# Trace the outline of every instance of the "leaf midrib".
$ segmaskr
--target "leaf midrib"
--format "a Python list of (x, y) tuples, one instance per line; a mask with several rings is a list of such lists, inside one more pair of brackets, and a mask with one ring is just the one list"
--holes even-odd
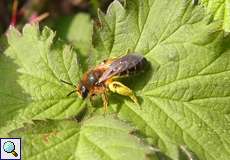
[[(219, 72), (218, 72), (207, 74), (199, 75), (195, 74), (197, 75), (194, 75), (187, 77), (175, 80), (165, 84), (157, 86), (152, 90), (148, 91), (140, 91), (140, 93), (146, 96), (152, 96), (154, 95), (154, 91), (157, 90), (161, 90), (159, 89), (164, 88), (171, 85), (175, 83), (180, 83), (178, 82), (189, 80), (195, 78), (201, 78), (211, 76), (215, 76), (219, 74), (224, 74), (225, 72), (229, 72), (230, 74), (230, 70), (225, 71), (227, 70)], [(149, 85), (151, 85), (150, 83)]]

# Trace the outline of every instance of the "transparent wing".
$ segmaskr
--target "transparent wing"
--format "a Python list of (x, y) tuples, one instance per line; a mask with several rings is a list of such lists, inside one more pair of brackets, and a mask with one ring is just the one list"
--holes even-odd
[(121, 73), (125, 72), (130, 69), (136, 66), (143, 58), (143, 56), (135, 54), (128, 54), (118, 59), (113, 61), (109, 66), (109, 67), (103, 74), (100, 78), (98, 82), (99, 83), (100, 83), (108, 79), (109, 79), (114, 76), (120, 75)]

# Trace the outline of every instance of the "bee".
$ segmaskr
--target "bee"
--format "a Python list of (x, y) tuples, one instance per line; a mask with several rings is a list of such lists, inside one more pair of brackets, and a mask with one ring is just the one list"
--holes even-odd
[(62, 82), (75, 86), (75, 90), (71, 92), (66, 96), (68, 96), (75, 92), (79, 95), (84, 99), (88, 97), (92, 97), (96, 95), (101, 95), (103, 100), (104, 112), (107, 112), (108, 106), (108, 94), (107, 96), (108, 91), (113, 91), (111, 92), (117, 93), (121, 95), (130, 97), (130, 98), (135, 104), (139, 104), (137, 99), (133, 91), (129, 88), (117, 80), (122, 77), (128, 77), (137, 73), (145, 71), (147, 64), (148, 66), (148, 60), (147, 62), (146, 58), (139, 54), (135, 53), (130, 53), (128, 54), (118, 58), (114, 58), (105, 60), (101, 63), (100, 64), (84, 73), (78, 85), (74, 85), (70, 83), (63, 80), (61, 80)]

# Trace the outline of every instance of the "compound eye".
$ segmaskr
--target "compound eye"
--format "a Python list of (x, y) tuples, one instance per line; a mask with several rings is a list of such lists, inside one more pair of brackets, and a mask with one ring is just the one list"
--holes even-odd
[(81, 87), (81, 92), (83, 100), (84, 99), (88, 96), (88, 90), (83, 84)]

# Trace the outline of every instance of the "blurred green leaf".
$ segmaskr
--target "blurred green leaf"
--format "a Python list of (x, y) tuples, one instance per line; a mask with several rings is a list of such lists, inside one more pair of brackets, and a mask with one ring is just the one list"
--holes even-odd
[(230, 1), (228, 0), (201, 0), (203, 5), (206, 7), (207, 13), (209, 13), (213, 15), (214, 16), (214, 20), (221, 20), (221, 21), (223, 24), (223, 28), (225, 31), (230, 32)]
[(58, 36), (59, 36), (63, 39), (67, 40), (69, 42), (76, 48), (80, 50), (80, 51), (83, 55), (87, 55), (89, 52), (91, 47), (92, 41), (92, 28), (93, 30), (92, 22), (89, 15), (84, 13), (80, 13), (73, 16), (67, 16), (59, 18), (54, 26), (54, 27), (57, 32)]
[(11, 133), (11, 136), (15, 137), (22, 137), (23, 149), (23, 158), (27, 160), (54, 159), (88, 160), (103, 159), (108, 159), (125, 160), (129, 159), (136, 160), (147, 160), (147, 154), (154, 153), (149, 146), (144, 145), (139, 139), (131, 134), (133, 128), (124, 123), (109, 116), (104, 117), (98, 116), (93, 118), (89, 119), (81, 124), (79, 124), (75, 121), (67, 120), (53, 121), (55, 120), (36, 121), (32, 124), (26, 124), (24, 128), (19, 129)]

